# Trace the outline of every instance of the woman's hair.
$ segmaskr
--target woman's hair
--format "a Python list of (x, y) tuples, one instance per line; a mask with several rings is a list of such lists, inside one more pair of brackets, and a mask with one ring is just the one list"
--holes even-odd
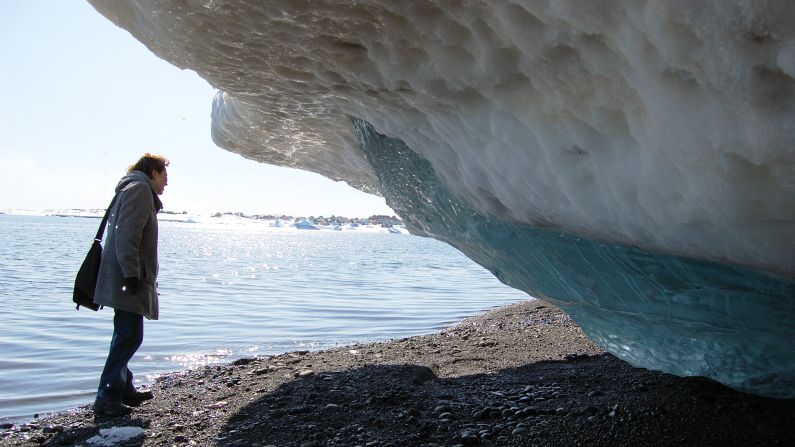
[(128, 167), (128, 174), (136, 170), (144, 172), (151, 179), (153, 170), (161, 173), (170, 162), (164, 156), (145, 153), (136, 163)]

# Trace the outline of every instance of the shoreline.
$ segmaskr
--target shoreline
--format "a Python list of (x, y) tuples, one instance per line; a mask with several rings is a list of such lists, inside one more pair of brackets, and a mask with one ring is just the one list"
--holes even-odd
[(530, 300), (488, 311), (433, 334), (315, 351), (301, 351), (265, 357), (239, 359), (231, 363), (166, 374), (150, 386), (156, 397), (140, 407), (129, 417), (95, 419), (88, 406), (46, 416), (0, 432), (0, 446), (84, 445), (102, 429), (114, 427), (142, 427), (143, 435), (113, 445), (126, 446), (195, 445), (242, 446), (416, 446), (625, 445), (792, 445), (795, 441), (795, 400), (776, 400), (736, 392), (705, 378), (683, 378), (632, 367), (595, 346), (567, 315), (543, 301)]

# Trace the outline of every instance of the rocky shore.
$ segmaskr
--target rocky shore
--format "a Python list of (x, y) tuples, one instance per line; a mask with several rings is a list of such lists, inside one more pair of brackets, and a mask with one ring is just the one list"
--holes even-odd
[[(462, 446), (721, 445), (766, 446), (770, 445), (795, 446), (795, 401), (767, 399), (736, 392), (703, 378), (681, 378), (632, 367), (597, 348), (565, 314), (541, 301), (529, 301), (488, 312), (435, 334), (316, 352), (296, 352), (270, 357), (239, 360), (229, 365), (208, 367), (165, 375), (150, 387), (157, 397), (141, 406), (129, 417), (95, 419), (88, 406), (42, 418), (24, 425), (2, 428), (0, 446), (78, 445), (159, 446)], [(112, 442), (113, 434), (127, 434), (127, 440)]]

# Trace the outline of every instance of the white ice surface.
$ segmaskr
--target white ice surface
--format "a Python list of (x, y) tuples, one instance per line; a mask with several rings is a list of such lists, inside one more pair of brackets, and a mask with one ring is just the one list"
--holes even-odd
[(127, 441), (144, 435), (144, 429), (140, 427), (119, 427), (115, 426), (113, 427), (99, 430), (99, 434), (87, 440), (88, 446), (94, 446), (111, 447), (119, 443)]
[(349, 116), (362, 118), (387, 135), (399, 138), (429, 161), (450, 190), (477, 209), (504, 220), (554, 227), (571, 233), (670, 253), (744, 265), (793, 280), (795, 273), (795, 31), (795, 3), (787, 1), (719, 0), (580, 1), (576, 0), (475, 1), (420, 0), (411, 2), (304, 0), (249, 2), (215, 0), (89, 0), (100, 12), (130, 32), (158, 55), (179, 67), (192, 69), (221, 91), (214, 104), (213, 136), (222, 147), (259, 161), (309, 170), (376, 192), (378, 183), (352, 134)]

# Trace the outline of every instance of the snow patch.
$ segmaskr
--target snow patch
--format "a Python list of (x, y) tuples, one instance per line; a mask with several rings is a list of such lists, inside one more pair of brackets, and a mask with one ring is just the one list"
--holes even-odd
[(139, 427), (114, 427), (104, 429), (100, 429), (99, 434), (87, 440), (88, 445), (106, 447), (111, 447), (119, 443), (134, 439), (143, 436), (145, 432), (143, 428)]

